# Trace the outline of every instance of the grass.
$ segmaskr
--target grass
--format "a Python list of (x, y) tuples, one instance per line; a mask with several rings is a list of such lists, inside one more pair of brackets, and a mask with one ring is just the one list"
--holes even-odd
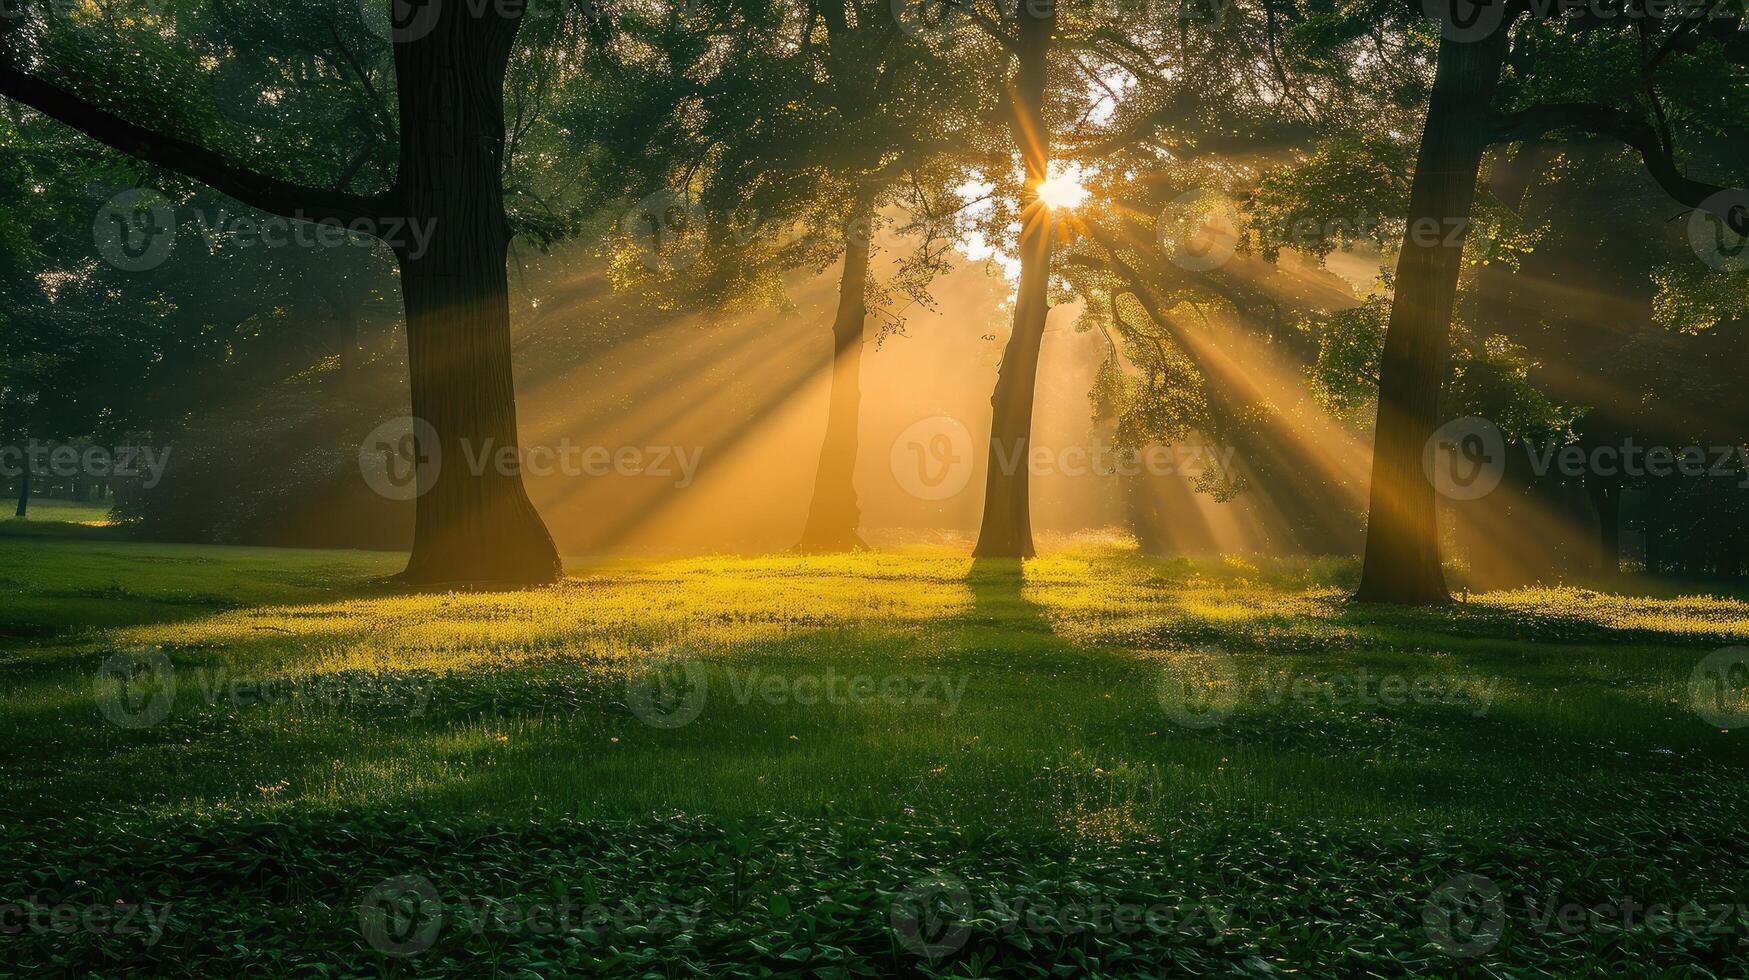
[(3, 519), (12, 523), (14, 534), (21, 524), (68, 524), (89, 527), (103, 527), (112, 524), (112, 504), (107, 501), (70, 500), (37, 497), (30, 500), (27, 509), (27, 516), (21, 519), (14, 516), (14, 501), (7, 501)]
[[(156, 942), (95, 930), (0, 938), (0, 964), (182, 972), (205, 962), (291, 973), (638, 972), (1047, 974), (1059, 968), (1112, 975), (1570, 975), (1595, 972), (1743, 975), (1749, 896), (1744, 736), (1696, 714), (1689, 679), (1708, 652), (1749, 638), (1749, 602), (1664, 589), (1637, 596), (1551, 588), (1487, 594), (1436, 612), (1370, 609), (1345, 602), (1351, 563), (1152, 560), (1116, 547), (1080, 547), (1024, 564), (976, 562), (944, 548), (825, 558), (777, 557), (590, 563), (554, 589), (507, 594), (399, 593), (380, 583), (394, 557), (0, 536), (0, 779), (9, 797), (0, 879), (41, 906), (162, 902), (176, 911)], [(386, 957), (359, 915), (378, 881), (413, 878), (444, 897), (448, 925), (415, 957)], [(575, 895), (618, 915), (608, 928), (563, 934), (464, 925), (478, 896), (518, 904)], [(1499, 939), (1460, 957), (1437, 909), (1470, 874), (1498, 889)], [(965, 927), (919, 953), (903, 910), (917, 897), (958, 902)], [(1719, 930), (1599, 914), (1623, 901), (1722, 908)], [(1122, 924), (1121, 911), (1172, 909), (1152, 925)]]

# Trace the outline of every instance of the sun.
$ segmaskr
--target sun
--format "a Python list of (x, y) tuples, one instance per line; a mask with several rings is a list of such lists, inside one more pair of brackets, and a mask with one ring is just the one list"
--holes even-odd
[(1085, 202), (1090, 192), (1081, 184), (1079, 168), (1073, 168), (1068, 171), (1051, 176), (1038, 186), (1037, 191), (1040, 201), (1050, 210), (1066, 210), (1075, 208)]

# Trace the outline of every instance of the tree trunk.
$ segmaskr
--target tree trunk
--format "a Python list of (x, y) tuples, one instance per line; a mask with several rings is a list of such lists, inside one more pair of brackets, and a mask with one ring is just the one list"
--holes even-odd
[(28, 456), (21, 472), (15, 512), (15, 518), (27, 518), (28, 507), (32, 486), (32, 474)]
[(1620, 574), (1621, 549), (1620, 542), (1620, 510), (1621, 486), (1619, 481), (1591, 475), (1586, 478), (1586, 488), (1599, 520), (1599, 570), (1607, 577), (1613, 577)]
[(1014, 135), (1025, 167), (1019, 246), (1021, 266), (1013, 329), (1004, 353), (992, 399), (992, 420), (982, 525), (974, 554), (978, 557), (1032, 557), (1035, 553), (1030, 524), (1028, 459), (1038, 362), (1048, 311), (1048, 285), (1052, 244), (1051, 214), (1036, 192), (1048, 175), (1049, 139), (1043, 112), (1050, 36), (1054, 26), (1054, 4), (1022, 3), (1017, 12), (1019, 26), (1012, 102)]
[(360, 375), (364, 360), (362, 319), (358, 297), (348, 292), (349, 284), (338, 284), (324, 297), (332, 314), (333, 326), (332, 344), (339, 357), (339, 374), (344, 384), (351, 385)]
[(1435, 605), (1451, 601), (1441, 566), (1434, 488), (1422, 469), (1425, 446), (1439, 425), (1439, 396), (1449, 359), (1449, 333), (1467, 227), (1483, 152), (1491, 141), (1489, 126), (1491, 105), (1504, 61), (1508, 32), (1503, 29), (1476, 43), (1441, 41), (1434, 85), (1412, 186), (1407, 229), (1397, 271), (1395, 296), (1382, 359), (1365, 556), (1357, 600), (1413, 605)]
[(838, 307), (833, 326), (834, 347), (828, 419), (809, 513), (798, 547), (799, 551), (817, 553), (863, 549), (867, 546), (858, 533), (860, 509), (854, 478), (858, 441), (861, 363), (867, 314), (865, 292), (870, 257), (872, 232), (865, 208), (858, 208), (846, 237), (844, 266)]
[[(403, 129), (398, 190), (409, 217), (430, 223), (431, 239), (422, 250), (411, 241), (397, 244), (407, 322), (412, 413), (430, 429), (415, 428), (420, 456), (438, 464), (421, 468), (413, 550), (402, 579), (413, 583), (536, 584), (554, 581), (563, 573), (552, 539), (528, 498), (521, 480), (512, 372), (506, 263), (510, 232), (502, 204), (501, 170), (505, 135), (501, 87), (520, 18), (497, 12), (471, 13), (463, 4), (446, 7), (428, 36), (395, 45)], [(421, 444), (434, 435), (436, 447)], [(514, 457), (502, 466), (500, 453)]]
[[(505, 262), (509, 232), (502, 202), (501, 172), (504, 150), (503, 83), (526, 3), (395, 3), (394, 48), (401, 137), (399, 174), (392, 190), (367, 197), (340, 190), (305, 187), (242, 168), (204, 146), (138, 126), (27, 72), (32, 57), (0, 42), (0, 92), (127, 154), (182, 174), (251, 206), (297, 220), (376, 223), (375, 235), (394, 248), (400, 263), (407, 314), (411, 396), (420, 454), (443, 460), (435, 472), (422, 472), (413, 551), (403, 578), (414, 583), (524, 584), (554, 581), (562, 571), (550, 536), (526, 497), (518, 466), (471, 468), (464, 446), (476, 454), (517, 453)], [(10, 42), (20, 29), (17, 18), (0, 17), (0, 41)]]

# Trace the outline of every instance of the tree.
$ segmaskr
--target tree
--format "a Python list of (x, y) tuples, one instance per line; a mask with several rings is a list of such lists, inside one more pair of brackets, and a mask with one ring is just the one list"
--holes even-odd
[[(1248, 493), (1259, 498), (1258, 514), (1276, 516), (1262, 530), (1273, 548), (1304, 553), (1348, 553), (1359, 545), (1359, 508), (1329, 446), (1315, 444), (1291, 408), (1302, 392), (1237, 353), (1250, 340), (1288, 367), (1308, 364), (1316, 352), (1304, 324), (1356, 303), (1349, 286), (1333, 275), (1275, 268), (1286, 247), (1319, 262), (1335, 249), (1374, 239), (1377, 226), (1354, 220), (1356, 214), (1391, 195), (1377, 184), (1344, 186), (1324, 174), (1365, 153), (1353, 145), (1365, 134), (1411, 122), (1420, 93), (1380, 21), (1403, 13), (1272, 3), (1181, 7), (1171, 17), (1122, 24), (1122, 42), (1101, 45), (1110, 62), (1084, 72), (1111, 107), (1103, 122), (1079, 124), (1061, 139), (1062, 155), (1087, 167), (1091, 199), (1072, 219), (1076, 231), (1058, 264), (1084, 309), (1082, 326), (1106, 330), (1112, 346), (1095, 395), (1098, 415), (1113, 419), (1117, 447), (1135, 452), (1150, 442), (1180, 442), (1191, 433), (1232, 451), (1230, 464), (1207, 468), (1192, 486), (1228, 502)], [(1279, 172), (1314, 175), (1278, 189)], [(1130, 488), (1133, 495), (1153, 492), (1146, 483)], [(1379, 160), (1378, 172), (1392, 173), (1392, 161)]]
[[(412, 583), (534, 584), (552, 581), (562, 573), (552, 539), (526, 496), (518, 467), (468, 467), (469, 454), (517, 452), (505, 261), (513, 230), (505, 211), (505, 80), (524, 20), (522, 3), (397, 5), (392, 44), (400, 143), (391, 184), (374, 194), (346, 190), (355, 166), (323, 186), (276, 177), (202, 142), (226, 130), (175, 98), (139, 99), (170, 86), (149, 76), (114, 110), (86, 93), (103, 87), (75, 32), (55, 22), (54, 5), (32, 5), (0, 27), (0, 93), (145, 163), (185, 175), (253, 207), (284, 218), (368, 231), (393, 249), (399, 266), (407, 321), (412, 414), (430, 427), (419, 438), (419, 454), (443, 461), (417, 499), (415, 543), (402, 579)], [(434, 230), (423, 248), (398, 232), (416, 221)], [(157, 116), (149, 125), (128, 117)]]
[(992, 418), (984, 506), (975, 557), (1032, 557), (1035, 553), (1031, 527), (1028, 464), (1038, 363), (1049, 307), (1053, 224), (1051, 210), (1038, 192), (1048, 178), (1052, 137), (1046, 107), (1048, 66), (1057, 13), (1054, 1), (1038, 0), (1017, 4), (1014, 35), (1008, 43), (1013, 59), (1008, 108), (1014, 143), (1024, 170), (1024, 182), (1019, 200), (1020, 224), (1018, 255), (1021, 264), (1012, 332), (1004, 351), (992, 399)]
[[(610, 163), (629, 196), (643, 198), (627, 217), (615, 266), (620, 284), (668, 303), (713, 310), (786, 301), (783, 277), (793, 270), (839, 270), (839, 298), (831, 324), (830, 400), (811, 502), (797, 548), (822, 553), (864, 547), (854, 475), (860, 407), (860, 363), (871, 332), (878, 338), (903, 331), (907, 306), (930, 304), (929, 284), (945, 268), (958, 200), (951, 189), (969, 176), (961, 161), (975, 154), (992, 101), (975, 79), (983, 52), (907, 26), (889, 2), (839, 1), (750, 12), (735, 4), (700, 6), (680, 27), (645, 34), (661, 55), (637, 67), (638, 88), (672, 91), (669, 112), (644, 113), (635, 123), (644, 152), (640, 168)], [(917, 242), (889, 276), (872, 271), (876, 233), (896, 219), (902, 235)], [(695, 67), (701, 41), (716, 41), (713, 68), (701, 76)], [(608, 124), (609, 132), (625, 129), (629, 119)]]
[[(712, 214), (753, 209), (761, 222), (778, 225), (797, 219), (827, 230), (842, 253), (838, 304), (833, 320), (829, 411), (807, 517), (798, 542), (799, 551), (826, 552), (866, 547), (859, 534), (860, 510), (854, 479), (860, 406), (860, 369), (871, 313), (881, 317), (881, 334), (904, 328), (898, 301), (927, 304), (929, 282), (945, 268), (944, 201), (961, 170), (951, 160), (977, 141), (969, 126), (945, 134), (942, 120), (982, 119), (981, 87), (972, 83), (974, 55), (965, 48), (943, 51), (901, 25), (890, 4), (829, 2), (808, 11), (797, 56), (786, 59), (785, 84), (774, 89), (787, 103), (768, 117), (785, 119), (775, 132), (757, 126), (751, 145), (723, 135), (706, 202)], [(875, 232), (888, 205), (905, 208), (921, 241), (886, 285), (870, 274)]]
[[(1160, 260), (1157, 236), (1138, 217), (1165, 211), (1196, 188), (1222, 193), (1256, 159), (1304, 144), (1332, 127), (1327, 117), (1345, 116), (1377, 123), (1402, 79), (1373, 79), (1391, 66), (1381, 50), (1367, 49), (1359, 61), (1329, 57), (1341, 45), (1379, 44), (1373, 22), (1393, 15), (1366, 5), (1359, 12), (1271, 2), (1252, 5), (1188, 1), (1143, 9), (1022, 4), (1014, 16), (1023, 25), (1042, 9), (1054, 16), (1039, 45), (1027, 51), (988, 16), (977, 21), (984, 30), (1004, 39), (1015, 58), (1017, 83), (1024, 63), (1044, 92), (1042, 118), (1030, 119), (1018, 108), (1011, 113), (1028, 180), (1046, 174), (1053, 159), (1085, 170), (1095, 193), (1074, 216), (1050, 217), (1021, 186), (1022, 208), (1049, 221), (1020, 220), (1022, 272), (1014, 324), (998, 384), (981, 553), (1030, 555), (1032, 546), (1026, 503), (1026, 444), (1043, 318), (1050, 296), (1053, 242), (1067, 247), (1061, 268), (1089, 309), (1090, 324), (1112, 329), (1147, 379), (1143, 384), (1101, 384), (1125, 437), (1174, 439), (1190, 428), (1240, 443), (1260, 475), (1313, 492), (1281, 495), (1304, 505), (1295, 534), (1301, 547), (1330, 548), (1346, 536), (1330, 511), (1317, 518), (1318, 481), (1282, 424), (1254, 424), (1269, 413), (1257, 384), (1202, 357), (1175, 314), (1209, 302), (1232, 310), (1245, 325), (1271, 337), (1285, 336), (1283, 309), (1308, 296), (1287, 297), (1280, 282), (1262, 284), (1222, 271), (1175, 269)], [(1195, 395), (1164, 413), (1143, 406), (1169, 387), (1184, 395), (1190, 386), (1161, 384), (1169, 376), (1199, 379)], [(1035, 78), (1047, 62), (1060, 66), (1050, 87)], [(1148, 416), (1162, 425), (1130, 425)]]
[[(1631, 50), (1635, 77), (1644, 79), (1645, 98), (1632, 110), (1603, 102), (1545, 101), (1533, 86), (1503, 112), (1496, 101), (1504, 67), (1512, 60), (1516, 72), (1531, 77), (1561, 61), (1542, 47), (1559, 38), (1556, 26), (1532, 20), (1516, 31), (1527, 8), (1500, 2), (1480, 7), (1478, 25), (1447, 17), (1413, 183), (1392, 311), (1381, 364), (1369, 525), (1362, 577), (1355, 597), (1362, 601), (1423, 605), (1449, 603), (1438, 541), (1434, 488), (1421, 469), (1424, 450), (1440, 423), (1439, 389), (1449, 357), (1449, 336), (1463, 249), (1484, 151), (1492, 144), (1541, 137), (1552, 132), (1577, 131), (1616, 139), (1638, 151), (1650, 173), (1673, 199), (1690, 207), (1710, 209), (1739, 234), (1749, 234), (1749, 210), (1729, 200), (1722, 187), (1690, 179), (1677, 168), (1675, 140), (1657, 83), (1660, 67), (1692, 56), (1712, 60), (1716, 70), (1749, 58), (1737, 36), (1741, 19), (1709, 22), (1700, 32), (1681, 12), (1614, 9), (1620, 20), (1637, 23), (1643, 41)], [(1696, 47), (1690, 43), (1702, 31), (1720, 46)]]
[(1417, 601), (1447, 597), (1439, 556), (1432, 483), (1421, 473), (1423, 448), (1438, 426), (1440, 385), (1449, 359), (1449, 331), (1462, 257), (1461, 229), (1455, 242), (1448, 215), (1468, 219), (1490, 124), (1489, 112), (1507, 51), (1507, 35), (1500, 31), (1476, 43), (1443, 41), (1410, 195), (1406, 233), (1396, 271), (1396, 295), (1381, 362), (1365, 566), (1357, 597), (1364, 601)]

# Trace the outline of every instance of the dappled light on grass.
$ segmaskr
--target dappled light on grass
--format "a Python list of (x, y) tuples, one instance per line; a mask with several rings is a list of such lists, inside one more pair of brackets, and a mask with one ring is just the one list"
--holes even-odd
[[(507, 593), (391, 593), (369, 579), (369, 563), (306, 563), (284, 581), (251, 552), (118, 545), (68, 550), (80, 563), (127, 551), (175, 587), (133, 607), (138, 618), (33, 655), (9, 704), (23, 795), (184, 815), (383, 807), (456, 813), (605, 815), (833, 811), (956, 822), (1009, 822), (1093, 841), (1127, 840), (1243, 814), (1402, 821), (1430, 811), (1448, 823), (1510, 813), (1557, 781), (1578, 800), (1622, 792), (1621, 776), (1679, 752), (1692, 773), (1719, 766), (1717, 733), (1682, 709), (1697, 633), (1659, 624), (1708, 623), (1716, 639), (1736, 636), (1745, 610), (1735, 599), (1565, 599), (1567, 590), (1476, 596), (1469, 605), (1419, 612), (1367, 609), (1345, 601), (1352, 562), (1142, 558), (1131, 549), (1084, 541), (1030, 561), (976, 561), (946, 547), (811, 558), (784, 556), (592, 563), (555, 588)], [(91, 672), (111, 650), (134, 644), (163, 647), (182, 681), (174, 710), (160, 726), (92, 742)], [(628, 683), (645, 664), (678, 648), (695, 652), (710, 694), (696, 720), (671, 728), (651, 727), (628, 707)], [(310, 678), (413, 684), (419, 703), (232, 702), (225, 686)], [(1358, 668), (1372, 677), (1433, 675), (1455, 699), (1363, 705), (1340, 700)], [(1162, 699), (1167, 672), (1231, 697), (1228, 714), (1205, 728), (1185, 724)], [(858, 675), (900, 691), (898, 699), (813, 696)], [(49, 563), (39, 580), (79, 584), (91, 573)], [(1590, 603), (1595, 623), (1544, 613), (1564, 602)], [(24, 595), (18, 609), (73, 609), (77, 600)], [(1580, 661), (1565, 653), (1576, 637), (1598, 646)], [(222, 595), (255, 597), (227, 610)], [(132, 596), (145, 579), (113, 586)]]
[(27, 517), (21, 518), (14, 517), (10, 502), (4, 514), (0, 514), (0, 520), (26, 521), (41, 523), (63, 523), (86, 527), (105, 527), (113, 524), (112, 505), (107, 501), (80, 501), (46, 498), (36, 498), (29, 501)]
[(1581, 588), (1536, 587), (1481, 594), (1470, 600), (1481, 607), (1533, 617), (1544, 617), (1587, 624), (1627, 633), (1641, 633), (1682, 640), (1733, 642), (1749, 641), (1749, 603), (1740, 599), (1705, 596), (1681, 596), (1665, 598), (1609, 594)]
[(1326, 646), (1353, 640), (1353, 635), (1334, 620), (1346, 601), (1343, 591), (1326, 584), (1346, 563), (1327, 560), (1284, 560), (1268, 562), (1269, 574), (1238, 560), (1153, 560), (1121, 551), (1090, 549), (1038, 559), (1028, 565), (1031, 593), (1050, 614), (1060, 636), (1079, 643), (1124, 643), (1147, 645), (1172, 640), (1188, 643), (1220, 641), (1243, 646), (1271, 647), (1270, 635), (1303, 637)]
[(964, 581), (967, 560), (955, 555), (923, 552), (912, 555), (868, 555), (819, 558), (697, 559), (660, 563), (626, 561), (591, 570), (552, 588), (504, 593), (422, 593), (353, 599), (313, 605), (253, 607), (171, 626), (144, 626), (117, 633), (122, 643), (200, 648), (234, 645), (272, 648), (296, 642), (309, 660), (297, 666), (324, 671), (375, 669), (461, 670), (511, 666), (526, 661), (551, 660), (610, 663), (677, 642), (708, 649), (773, 639), (784, 631), (880, 622), (892, 626), (941, 620), (965, 611), (971, 603)]

